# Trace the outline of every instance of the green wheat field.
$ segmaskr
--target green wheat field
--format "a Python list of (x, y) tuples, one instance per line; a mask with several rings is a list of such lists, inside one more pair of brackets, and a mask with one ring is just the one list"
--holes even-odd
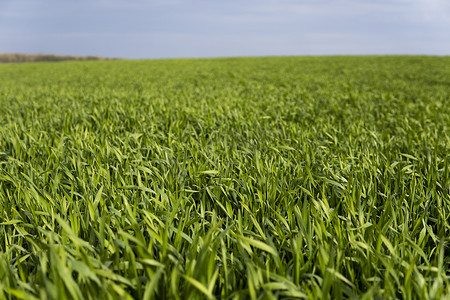
[(403, 299), (442, 299), (450, 296), (450, 57), (404, 56), (280, 57), (0, 64), (0, 299)]

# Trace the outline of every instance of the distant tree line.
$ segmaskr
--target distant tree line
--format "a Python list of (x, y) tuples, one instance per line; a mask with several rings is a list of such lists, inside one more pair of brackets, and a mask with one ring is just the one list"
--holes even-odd
[(0, 54), (0, 63), (11, 63), (34, 62), (47, 62), (70, 61), (74, 60), (77, 61), (84, 61), (105, 60), (112, 60), (108, 58), (93, 56), (65, 56), (61, 55), (41, 54), (34, 55), (28, 54), (10, 53), (12, 54)]

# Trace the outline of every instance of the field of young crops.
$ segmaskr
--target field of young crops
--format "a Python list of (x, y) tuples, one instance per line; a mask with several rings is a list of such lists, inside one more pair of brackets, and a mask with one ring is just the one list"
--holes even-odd
[(0, 299), (249, 299), (304, 298), (319, 299), (364, 298), (439, 299), (450, 294), (450, 57), (306, 57), (42, 63), (0, 65)]

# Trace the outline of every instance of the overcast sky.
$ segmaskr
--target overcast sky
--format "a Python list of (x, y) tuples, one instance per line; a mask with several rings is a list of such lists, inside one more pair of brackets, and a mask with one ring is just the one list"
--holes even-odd
[(157, 0), (151, 1), (133, 0), (0, 0), (0, 52), (41, 53), (88, 55), (129, 58), (204, 57), (231, 56), (352, 54), (417, 54), (450, 55), (450, 0), (251, 0), (184, 0)]

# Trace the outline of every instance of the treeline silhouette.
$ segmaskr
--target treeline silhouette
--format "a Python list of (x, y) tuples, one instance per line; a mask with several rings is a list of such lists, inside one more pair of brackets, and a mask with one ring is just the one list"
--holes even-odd
[(108, 58), (93, 56), (65, 56), (61, 55), (41, 54), (34, 55), (28, 54), (13, 53), (11, 54), (0, 54), (0, 63), (12, 63), (35, 62), (48, 62), (71, 61), (83, 61), (106, 60), (114, 60), (118, 58)]

